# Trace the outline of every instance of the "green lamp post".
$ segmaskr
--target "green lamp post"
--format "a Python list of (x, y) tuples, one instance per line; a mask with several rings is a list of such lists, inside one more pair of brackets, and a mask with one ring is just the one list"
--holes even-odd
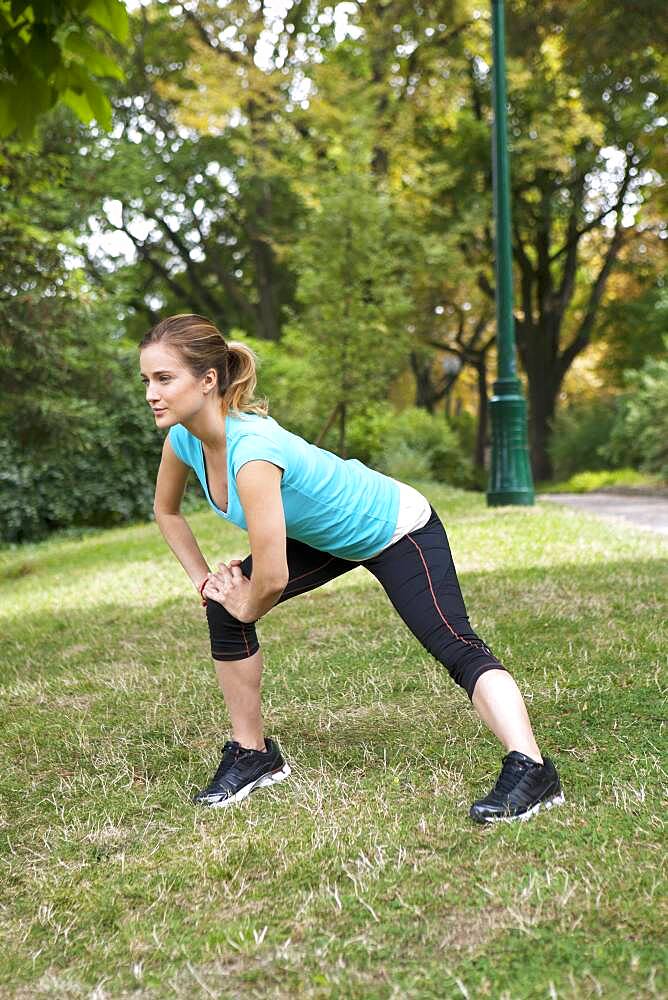
[(513, 311), (512, 262), (510, 230), (510, 195), (506, 105), (504, 23), (504, 0), (492, 0), (493, 22), (493, 85), (494, 107), (493, 166), (496, 245), (495, 261), (498, 374), (489, 406), (492, 434), (491, 465), (487, 499), (488, 506), (515, 505), (532, 505), (535, 501), (528, 451), (526, 406), (516, 368)]

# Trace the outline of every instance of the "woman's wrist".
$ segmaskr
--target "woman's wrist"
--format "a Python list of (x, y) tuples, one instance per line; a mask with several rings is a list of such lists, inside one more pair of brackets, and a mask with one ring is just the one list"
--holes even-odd
[(207, 574), (197, 588), (201, 598), (202, 606), (207, 607), (207, 600), (203, 592), (209, 578), (208, 572)]

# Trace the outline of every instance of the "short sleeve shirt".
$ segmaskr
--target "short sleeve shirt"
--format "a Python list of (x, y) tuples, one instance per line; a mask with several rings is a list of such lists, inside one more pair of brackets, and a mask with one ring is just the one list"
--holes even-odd
[(169, 437), (173, 450), (180, 460), (194, 469), (210, 505), (216, 514), (245, 530), (247, 526), (236, 486), (236, 475), (248, 461), (261, 460), (271, 462), (283, 470), (281, 490), (288, 537), (301, 541), (315, 548), (346, 559), (361, 560), (369, 558), (384, 548), (391, 540), (397, 524), (399, 505), (399, 484), (394, 480), (369, 468), (356, 459), (344, 460), (286, 430), (275, 419), (254, 414), (228, 413), (226, 423), (228, 484), (228, 510), (224, 513), (214, 504), (209, 491), (202, 442), (181, 425), (170, 427)]

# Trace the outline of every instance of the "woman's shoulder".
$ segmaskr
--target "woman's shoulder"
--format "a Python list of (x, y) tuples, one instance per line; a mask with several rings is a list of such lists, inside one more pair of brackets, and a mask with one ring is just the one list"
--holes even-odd
[(272, 417), (253, 414), (241, 414), (230, 416), (228, 423), (228, 455), (234, 476), (247, 461), (262, 460), (272, 462), (287, 471), (289, 464), (288, 458), (289, 450), (286, 444), (286, 433)]
[(237, 439), (251, 435), (272, 438), (283, 430), (273, 417), (254, 413), (230, 412), (228, 416), (228, 428), (232, 436)]
[(176, 424), (169, 428), (168, 435), (171, 445), (177, 457), (188, 464), (192, 464), (193, 455), (196, 448), (197, 440), (182, 424)]

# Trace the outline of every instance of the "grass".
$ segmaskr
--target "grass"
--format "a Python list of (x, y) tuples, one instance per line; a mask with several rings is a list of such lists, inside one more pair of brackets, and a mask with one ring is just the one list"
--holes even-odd
[(627, 488), (666, 488), (667, 484), (661, 481), (658, 476), (640, 472), (632, 467), (611, 470), (583, 471), (575, 474), (568, 479), (560, 482), (547, 482), (539, 484), (538, 492), (561, 493), (586, 493), (602, 489)]
[[(213, 680), (203, 611), (153, 524), (57, 540), (0, 553), (0, 628), (3, 634), (0, 996), (16, 998), (444, 998), (665, 997), (665, 886), (661, 751), (666, 723), (660, 680), (666, 657), (665, 596), (668, 580), (668, 545), (656, 537), (556, 507), (487, 509), (481, 496), (423, 486), (447, 525), (473, 624), (512, 670), (527, 698), (539, 741), (560, 766), (567, 802), (526, 824), (478, 828), (466, 818), (469, 802), (488, 788), (499, 766), (500, 750), (478, 722), (465, 696), (407, 632), (373, 578), (361, 569), (273, 611), (260, 628), (266, 658), (265, 715), (294, 769), (293, 779), (228, 811), (198, 811), (189, 804), (189, 794), (210, 776), (226, 733), (224, 710)], [(211, 560), (245, 554), (245, 536), (203, 511), (190, 519)]]

